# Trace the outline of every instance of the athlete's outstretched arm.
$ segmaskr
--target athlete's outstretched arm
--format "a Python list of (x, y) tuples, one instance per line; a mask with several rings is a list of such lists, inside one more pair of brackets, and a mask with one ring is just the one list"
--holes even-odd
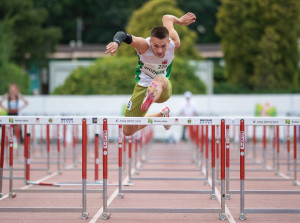
[(163, 23), (163, 27), (164, 26), (168, 29), (169, 33), (169, 34), (175, 45), (175, 49), (178, 49), (180, 46), (180, 40), (179, 36), (177, 32), (174, 28), (174, 24), (185, 25), (187, 26), (196, 21), (196, 17), (193, 13), (189, 12), (182, 16), (183, 17), (178, 18), (172, 15), (164, 15), (162, 19)]
[(113, 42), (111, 42), (106, 46), (106, 50), (105, 54), (109, 53), (113, 56), (117, 51), (121, 43), (124, 42), (134, 47), (139, 54), (142, 54), (148, 50), (149, 46), (145, 39), (140, 37), (136, 37), (126, 33), (122, 31), (120, 31), (116, 33), (113, 39)]

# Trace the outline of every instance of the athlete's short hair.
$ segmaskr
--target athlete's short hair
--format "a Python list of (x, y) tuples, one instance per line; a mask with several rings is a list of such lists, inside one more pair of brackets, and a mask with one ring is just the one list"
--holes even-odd
[(151, 30), (150, 35), (151, 37), (155, 37), (159, 39), (163, 39), (167, 37), (169, 37), (169, 32), (167, 28), (163, 26), (156, 26)]

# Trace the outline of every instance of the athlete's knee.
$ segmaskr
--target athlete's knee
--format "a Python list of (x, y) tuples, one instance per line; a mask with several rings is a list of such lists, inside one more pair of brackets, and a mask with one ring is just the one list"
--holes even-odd
[(167, 83), (167, 79), (165, 77), (161, 76), (157, 76), (154, 78), (154, 82), (155, 81), (159, 83)]
[(123, 129), (123, 134), (126, 136), (131, 136), (135, 133), (134, 129), (130, 128), (130, 126), (124, 126)]
[(163, 90), (165, 90), (167, 86), (168, 82), (168, 81), (165, 77), (161, 76), (157, 76), (154, 78), (154, 82), (155, 81), (160, 85)]

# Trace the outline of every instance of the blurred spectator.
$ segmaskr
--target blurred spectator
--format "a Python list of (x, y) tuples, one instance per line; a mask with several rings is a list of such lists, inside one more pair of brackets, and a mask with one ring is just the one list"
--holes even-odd
[[(180, 116), (188, 117), (197, 116), (197, 112), (196, 107), (193, 103), (191, 97), (192, 99), (192, 93), (190, 91), (186, 91), (184, 94), (185, 98), (185, 101), (181, 108), (180, 112)], [(186, 141), (186, 126), (183, 126), (183, 130), (181, 139), (182, 141)]]
[[(20, 92), (18, 87), (16, 84), (12, 83), (9, 87), (9, 92), (4, 95), (0, 101), (0, 107), (1, 107), (6, 111), (7, 115), (12, 116), (19, 115), (19, 111), (20, 111), (25, 108), (28, 104), (28, 102)], [(18, 125), (17, 129), (15, 125), (14, 128), (14, 133), (20, 136), (21, 142), (22, 144), (23, 142), (22, 131), (20, 127)], [(14, 136), (13, 142), (14, 140), (14, 148), (17, 149), (18, 145), (17, 140)], [(7, 100), (7, 107), (3, 105), (5, 100), (6, 102)]]
[(36, 87), (33, 91), (33, 95), (35, 96), (39, 95), (39, 91)]
[[(9, 87), (9, 92), (4, 95), (0, 101), (0, 106), (5, 110), (6, 110), (8, 115), (18, 115), (21, 110), (25, 108), (28, 104), (28, 102), (20, 92), (18, 87), (16, 84), (12, 83)], [(7, 108), (4, 104), (3, 106), (4, 101), (7, 101)], [(21, 104), (20, 102), (21, 100)]]

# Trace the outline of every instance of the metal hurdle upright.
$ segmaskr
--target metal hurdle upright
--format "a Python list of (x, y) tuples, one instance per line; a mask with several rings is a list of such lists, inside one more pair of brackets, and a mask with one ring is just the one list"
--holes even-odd
[[(110, 216), (110, 213), (219, 213), (219, 217), (222, 221), (226, 219), (225, 210), (225, 126), (226, 122), (225, 119), (217, 118), (212, 119), (188, 118), (178, 118), (174, 117), (170, 118), (152, 118), (150, 123), (146, 117), (140, 118), (134, 117), (120, 118), (104, 118), (103, 121), (103, 187), (103, 211), (102, 218), (107, 220)], [(213, 209), (197, 208), (188, 209), (180, 208), (109, 208), (107, 204), (107, 198), (108, 164), (108, 125), (153, 125), (167, 125), (185, 125), (191, 123), (201, 125), (213, 125), (212, 131), (215, 131), (215, 125), (221, 125), (221, 203), (220, 208)], [(119, 196), (122, 197), (124, 193), (151, 193), (182, 194), (209, 194), (213, 191), (187, 191), (165, 190), (122, 190), (119, 184)], [(121, 154), (121, 148), (120, 141), (123, 137), (119, 126), (119, 154)], [(119, 166), (119, 175), (122, 171), (122, 167)], [(119, 156), (119, 165), (122, 160)], [(129, 155), (130, 153), (130, 143), (129, 145)], [(214, 168), (212, 171), (214, 178)], [(212, 137), (216, 136), (213, 132)], [(151, 180), (154, 178), (150, 178), (146, 180)], [(174, 177), (170, 180), (176, 180)], [(204, 120), (201, 124), (201, 119)]]
[[(297, 132), (296, 128), (300, 125), (300, 118), (294, 118), (290, 117), (290, 118), (274, 118), (258, 118), (236, 119), (235, 118), (234, 123), (240, 123), (240, 193), (240, 220), (246, 220), (246, 213), (265, 213), (280, 214), (289, 213), (287, 214), (296, 213), (300, 214), (300, 209), (266, 209), (262, 208), (250, 209), (245, 209), (245, 194), (300, 194), (300, 191), (290, 190), (273, 190), (267, 191), (268, 190), (263, 190), (245, 191), (245, 180), (248, 180), (245, 177), (245, 154), (246, 150), (245, 135), (245, 125), (269, 125), (271, 124), (276, 126), (276, 128), (280, 126), (294, 126), (294, 168), (295, 166), (294, 175), (294, 182), (296, 182), (297, 176), (297, 140), (296, 135), (297, 137)], [(279, 149), (277, 146), (277, 164), (279, 161)], [(277, 141), (279, 137), (277, 130)], [(277, 142), (278, 146), (280, 144)]]

